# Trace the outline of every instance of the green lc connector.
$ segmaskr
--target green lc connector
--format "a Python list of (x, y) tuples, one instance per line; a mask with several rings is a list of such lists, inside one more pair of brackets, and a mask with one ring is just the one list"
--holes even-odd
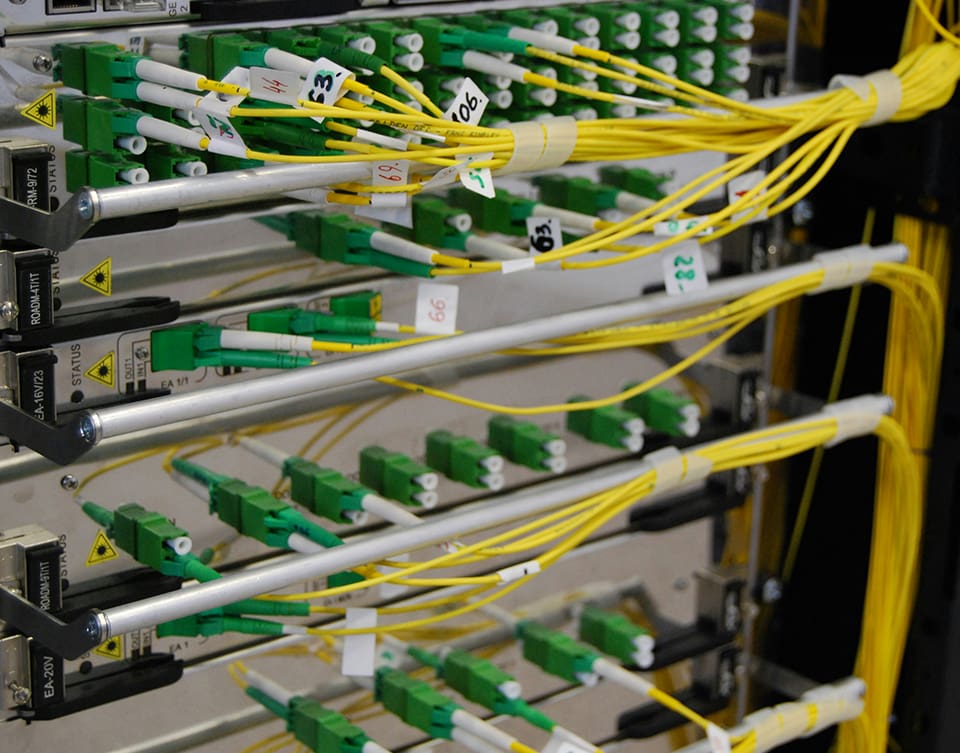
[[(584, 410), (567, 412), (566, 424), (568, 430), (585, 438), (590, 441), (618, 449), (625, 449), (631, 452), (639, 452), (643, 446), (644, 420), (637, 414), (616, 406), (607, 406)], [(567, 402), (573, 403), (591, 401), (590, 397), (583, 395), (576, 395)]]
[(719, 18), (717, 23), (719, 39), (727, 41), (737, 41), (746, 42), (752, 39), (755, 31), (752, 21), (755, 14), (755, 9), (752, 3), (748, 2), (717, 0), (702, 0), (703, 2), (716, 8), (719, 12)]
[(680, 35), (680, 44), (692, 44), (713, 43), (717, 38), (717, 22), (720, 15), (716, 9), (706, 4), (687, 0), (660, 0), (659, 5), (663, 8), (676, 11), (679, 16), (678, 30)]
[(376, 671), (374, 683), (374, 698), (388, 710), (410, 725), (436, 738), (451, 740), (454, 727), (453, 716), (460, 708), (457, 704), (432, 688), (429, 684), (411, 677), (401, 671), (386, 667), (381, 667)]
[(451, 204), (468, 212), (472, 218), (474, 226), (486, 232), (495, 232), (518, 236), (526, 236), (526, 219), (532, 215), (536, 206), (536, 202), (513, 195), (506, 191), (497, 188), (495, 198), (487, 198), (464, 188), (455, 188), (448, 193), (448, 198)]
[(420, 17), (411, 17), (409, 21), (411, 29), (419, 33), (423, 39), (422, 55), (426, 63), (451, 68), (463, 68), (463, 53), (468, 50), (490, 53), (524, 54), (528, 43), (492, 34), (474, 31), (466, 27), (450, 24), (438, 18)]
[(680, 15), (676, 10), (656, 4), (645, 2), (630, 2), (621, 6), (626, 10), (630, 10), (638, 13), (641, 18), (640, 30), (645, 48), (672, 48), (681, 43), (681, 34), (678, 28), (681, 21)]
[(560, 174), (535, 175), (532, 182), (539, 188), (541, 201), (545, 204), (568, 210), (591, 214), (595, 214), (617, 208), (617, 197), (621, 190), (607, 185), (597, 183), (590, 179), (581, 177), (570, 177)]
[(677, 59), (677, 68), (675, 75), (682, 80), (702, 86), (711, 86), (715, 77), (714, 72), (715, 54), (713, 50), (707, 47), (685, 47), (677, 49), (674, 53)]
[[(592, 12), (586, 13), (581, 10), (584, 6), (544, 7), (541, 12), (545, 16), (557, 22), (557, 34), (561, 37), (574, 40), (583, 46), (594, 46), (601, 29), (601, 22), (592, 11), (592, 6), (585, 6)], [(639, 44), (639, 37), (636, 43)]]
[(503, 487), (504, 479), (502, 472), (504, 464), (503, 457), (494, 450), (466, 436), (457, 436), (448, 431), (440, 430), (428, 433), (426, 441), (426, 464), (453, 480), (477, 488), (486, 488), (497, 492)]
[(298, 247), (326, 260), (345, 264), (375, 266), (406, 275), (429, 278), (433, 266), (373, 250), (371, 238), (376, 231), (374, 227), (359, 222), (344, 214), (332, 215), (317, 211), (293, 212), (290, 238)]
[[(137, 124), (140, 119), (148, 116), (139, 110), (126, 107), (109, 100), (66, 96), (60, 98), (59, 104), (63, 121), (64, 140), (81, 145), (85, 150), (124, 156), (141, 153), (146, 147), (146, 141), (139, 133)], [(141, 143), (135, 146), (130, 142), (124, 141), (127, 137), (138, 139)]]
[(225, 613), (226, 609), (216, 609), (159, 624), (155, 630), (159, 638), (176, 636), (183, 637), (208, 637), (221, 635), (227, 633), (236, 633), (252, 635), (280, 636), (285, 634), (284, 623), (238, 616)]
[(521, 639), (524, 658), (535, 664), (548, 673), (572, 682), (577, 682), (591, 686), (596, 680), (596, 675), (593, 670), (594, 663), (600, 658), (591, 648), (562, 633), (550, 629), (538, 623), (529, 621), (521, 621), (517, 626), (517, 636)]
[(399, 452), (391, 452), (380, 446), (370, 446), (363, 449), (360, 454), (360, 481), (378, 493), (407, 505), (430, 508), (436, 505), (438, 498), (436, 491), (438, 478), (435, 472)]
[(96, 188), (105, 188), (143, 183), (149, 181), (149, 174), (143, 164), (115, 154), (97, 153), (80, 150), (70, 150), (65, 153), (65, 163), (67, 178), (67, 190), (75, 192), (85, 185)]
[(339, 316), (364, 318), (379, 321), (382, 315), (383, 305), (382, 294), (378, 291), (367, 290), (353, 293), (342, 294), (331, 296), (329, 303), (331, 313)]
[(136, 68), (143, 57), (126, 51), (117, 45), (101, 42), (75, 43), (53, 45), (52, 52), (54, 60), (53, 80), (62, 81), (65, 87), (78, 90), (90, 96), (132, 100), (137, 99), (136, 89), (140, 81)]
[(415, 242), (446, 249), (465, 250), (466, 234), (472, 229), (472, 217), (466, 212), (450, 206), (442, 199), (431, 196), (415, 196), (412, 201), (413, 217), (413, 227), (410, 235)]
[[(535, 10), (519, 9), (500, 11), (496, 16), (502, 21), (519, 28), (528, 29), (556, 36), (559, 32), (559, 26), (556, 20)], [(488, 23), (492, 23), (492, 19), (488, 19)]]
[(290, 307), (253, 312), (247, 315), (247, 329), (254, 331), (311, 336), (315, 336), (319, 339), (328, 339), (330, 335), (348, 336), (350, 341), (371, 342), (387, 342), (387, 339), (369, 337), (377, 328), (377, 322), (373, 319), (325, 313)]
[(332, 469), (323, 468), (312, 462), (303, 458), (292, 456), (286, 459), (282, 467), (283, 476), (290, 479), (290, 498), (311, 512), (335, 522), (345, 524), (362, 522), (366, 517), (363, 511), (363, 499), (368, 495), (373, 494), (372, 490)]
[[(700, 409), (696, 402), (667, 388), (654, 388), (626, 400), (622, 405), (626, 410), (631, 411), (642, 417), (651, 430), (664, 433), (670, 436), (695, 437), (700, 431)], [(629, 383), (624, 389), (631, 389), (637, 383)]]
[(424, 45), (423, 37), (419, 32), (388, 21), (373, 21), (362, 24), (361, 29), (375, 40), (375, 47), (379, 56), (388, 62), (391, 67), (397, 67), (405, 71), (417, 72), (423, 68), (424, 60), (420, 52)]
[[(590, 12), (600, 21), (600, 28), (597, 35), (601, 49), (611, 49), (615, 47), (629, 48), (628, 42), (632, 42), (634, 38), (626, 36), (635, 34), (638, 38), (642, 20), (639, 13), (620, 4), (607, 3), (596, 5), (590, 5)], [(640, 38), (635, 46), (639, 46)]]
[(267, 368), (284, 369), (305, 367), (312, 364), (311, 357), (265, 351), (225, 349), (220, 347), (220, 336), (223, 329), (201, 322), (194, 322), (151, 331), (151, 368), (153, 372), (169, 370), (190, 371), (203, 367)]
[(192, 154), (181, 148), (160, 142), (150, 142), (147, 150), (142, 157), (145, 167), (153, 179), (161, 180), (185, 177), (198, 177), (207, 174), (207, 166), (198, 155)]
[(579, 638), (605, 654), (612, 655), (625, 664), (633, 664), (642, 669), (646, 669), (653, 665), (655, 641), (652, 635), (645, 629), (635, 624), (622, 614), (611, 612), (596, 607), (586, 606), (581, 613), (579, 620)]
[(335, 711), (326, 708), (313, 699), (297, 696), (290, 700), (288, 707), (288, 721), (287, 730), (292, 733), (297, 741), (316, 753), (363, 753), (365, 745), (370, 742), (370, 738), (359, 728), (352, 724), (342, 715)]
[(653, 173), (642, 168), (627, 168), (617, 165), (610, 165), (600, 168), (600, 179), (604, 183), (643, 197), (657, 201), (666, 197), (662, 187), (670, 180), (670, 175)]
[(519, 421), (509, 416), (496, 416), (489, 419), (487, 444), (509, 461), (539, 471), (547, 470), (556, 473), (562, 473), (566, 468), (566, 443), (560, 437), (545, 431), (535, 424)]
[(717, 82), (727, 85), (737, 85), (742, 86), (750, 80), (751, 70), (749, 65), (751, 58), (750, 48), (746, 45), (722, 44), (714, 46), (713, 50), (715, 54), (714, 71)]

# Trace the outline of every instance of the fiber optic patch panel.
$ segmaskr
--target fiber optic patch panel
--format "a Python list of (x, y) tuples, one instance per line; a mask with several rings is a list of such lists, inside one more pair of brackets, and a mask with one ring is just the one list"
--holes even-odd
[[(0, 684), (2, 753), (319, 752), (630, 753), (787, 750), (950, 750), (950, 724), (926, 698), (947, 684), (914, 636), (938, 636), (935, 603), (952, 529), (935, 482), (949, 477), (952, 413), (938, 401), (940, 364), (953, 374), (956, 312), (945, 313), (953, 204), (940, 174), (895, 188), (857, 172), (913, 148), (911, 163), (930, 165), (945, 153), (960, 58), (949, 34), (960, 8), (918, 0), (905, 26), (900, 62), (874, 74), (850, 66), (829, 82), (808, 61), (845, 59), (832, 31), (838, 4), (733, 0), (645, 0), (429, 2), (264, 0), (156, 2), (8, 1), (0, 10)], [(940, 135), (897, 139), (915, 126)], [(915, 594), (922, 629), (910, 633)], [(923, 531), (924, 507), (938, 527)]]

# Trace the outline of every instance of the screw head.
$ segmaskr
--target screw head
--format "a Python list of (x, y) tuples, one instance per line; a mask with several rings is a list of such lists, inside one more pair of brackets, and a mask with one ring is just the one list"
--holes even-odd
[(93, 218), (93, 204), (90, 198), (85, 195), (78, 200), (77, 207), (77, 211), (80, 218), (85, 220)]
[(90, 416), (84, 416), (81, 420), (78, 430), (81, 438), (85, 441), (92, 444), (96, 438), (96, 427), (93, 420)]
[(9, 301), (0, 302), (0, 318), (11, 320), (16, 318), (19, 313), (19, 307), (15, 302)]
[(44, 73), (50, 72), (53, 66), (53, 61), (51, 57), (41, 54), (37, 54), (31, 63), (36, 71)]
[(32, 695), (30, 689), (19, 685), (13, 682), (10, 687), (12, 691), (12, 697), (15, 704), (22, 705), (28, 703)]
[(101, 631), (99, 621), (95, 615), (91, 615), (88, 619), (87, 623), (84, 629), (85, 634), (90, 638), (95, 640), (99, 640)]
[(73, 491), (77, 489), (79, 485), (79, 481), (73, 474), (66, 474), (60, 478), (60, 484), (63, 489), (69, 491)]
[(144, 346), (137, 346), (134, 352), (135, 357), (139, 360), (144, 360), (148, 358), (150, 354), (148, 349)]

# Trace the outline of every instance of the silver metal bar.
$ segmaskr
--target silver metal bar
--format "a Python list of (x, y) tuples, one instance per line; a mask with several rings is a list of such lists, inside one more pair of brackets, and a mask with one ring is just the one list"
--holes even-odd
[(800, 4), (800, 0), (789, 0), (786, 48), (786, 58), (784, 92), (789, 95), (796, 91), (797, 86), (798, 50), (799, 46), (798, 41)]
[[(242, 390), (230, 385), (207, 389), (202, 392), (173, 395), (144, 402), (87, 412), (89, 431), (96, 441), (195, 418), (199, 415), (211, 415), (286, 398), (305, 395), (323, 389), (355, 383), (385, 375), (400, 373), (629, 321), (648, 319), (724, 302), (778, 282), (823, 268), (820, 262), (812, 261), (774, 270), (717, 281), (705, 289), (680, 296), (658, 295), (567, 313), (348, 359), (326, 365), (296, 370), (244, 383)], [(906, 248), (898, 243), (871, 249), (871, 256), (878, 261), (899, 261), (905, 258)]]

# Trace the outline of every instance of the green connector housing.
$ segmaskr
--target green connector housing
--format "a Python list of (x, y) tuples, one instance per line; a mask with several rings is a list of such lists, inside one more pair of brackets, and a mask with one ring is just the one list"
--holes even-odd
[(517, 626), (517, 635), (521, 638), (524, 658), (541, 667), (544, 671), (572, 682), (581, 682), (581, 678), (591, 674), (593, 664), (600, 657), (588, 647), (566, 635), (552, 630), (534, 622), (524, 621)]
[(485, 488), (489, 485), (480, 480), (492, 472), (497, 473), (502, 467), (502, 458), (495, 450), (483, 445), (469, 437), (457, 436), (446, 430), (438, 430), (428, 434), (426, 440), (426, 464), (453, 480), (477, 488)]
[(188, 536), (187, 532), (171, 523), (168, 519), (159, 513), (148, 511), (138, 504), (132, 503), (118, 507), (114, 512), (113, 537), (118, 547), (128, 553), (140, 563), (159, 571), (165, 561), (173, 559), (176, 553), (166, 545), (167, 541)]
[(360, 29), (375, 40), (377, 56), (392, 64), (396, 64), (396, 58), (410, 52), (409, 49), (399, 46), (396, 41), (399, 37), (407, 34), (414, 33), (414, 29), (405, 27), (388, 21), (374, 21), (361, 24)]
[(440, 198), (428, 196), (415, 196), (412, 203), (413, 219), (412, 239), (416, 242), (426, 245), (447, 248), (464, 249), (466, 234), (458, 230), (450, 224), (454, 219), (466, 213), (450, 206)]
[(115, 141), (120, 136), (137, 134), (137, 121), (146, 115), (139, 110), (122, 106), (116, 102), (82, 97), (62, 97), (60, 102), (63, 121), (64, 139), (79, 144), (87, 151), (106, 153), (124, 157), (129, 153), (125, 150), (116, 146)]
[[(566, 425), (568, 430), (593, 442), (619, 449), (627, 449), (634, 452), (641, 450), (644, 421), (635, 413), (616, 406), (608, 406), (587, 410), (566, 412)], [(578, 395), (570, 398), (569, 403), (584, 402), (591, 400), (588, 396)]]
[(52, 51), (55, 63), (53, 73), (55, 79), (63, 82), (66, 87), (76, 89), (88, 95), (132, 100), (137, 98), (136, 89), (139, 79), (136, 73), (136, 64), (144, 58), (136, 54), (124, 51), (121, 47), (107, 43), (94, 42), (90, 43), (75, 43), (54, 45)]
[(528, 43), (478, 31), (462, 26), (450, 24), (438, 18), (415, 17), (410, 19), (411, 28), (422, 35), (424, 43), (421, 52), (426, 63), (446, 67), (462, 68), (462, 53), (466, 50), (479, 51), (489, 53), (503, 53), (524, 54)]
[(653, 657), (654, 639), (647, 630), (635, 624), (624, 615), (589, 606), (581, 612), (579, 623), (579, 638), (604, 653), (615, 657), (625, 664), (649, 665)]
[(247, 318), (247, 329), (257, 331), (301, 335), (333, 334), (359, 336), (366, 336), (375, 331), (376, 323), (374, 319), (309, 311), (291, 307), (250, 313)]
[[(694, 436), (699, 429), (700, 410), (696, 402), (667, 388), (655, 388), (630, 398), (623, 403), (624, 408), (641, 416), (652, 430), (674, 436)], [(629, 389), (637, 385), (631, 382), (623, 389)]]
[(611, 49), (617, 42), (617, 36), (625, 32), (634, 31), (640, 31), (641, 20), (636, 12), (629, 9), (620, 4), (601, 4), (589, 6), (590, 13), (600, 21), (600, 29), (597, 35), (601, 49)]
[(237, 479), (230, 479), (216, 484), (212, 488), (210, 494), (210, 510), (225, 523), (236, 529), (239, 533), (256, 539), (270, 546), (285, 547), (288, 532), (278, 532), (278, 523), (282, 514), (290, 510), (289, 506), (273, 497), (267, 490), (257, 487), (252, 487)]
[(315, 463), (299, 457), (289, 457), (283, 467), (283, 475), (289, 478), (291, 483), (290, 494), (292, 500), (302, 505), (311, 512), (338, 523), (347, 524), (352, 522), (344, 513), (349, 510), (362, 510), (362, 498), (372, 491), (359, 483), (347, 478), (337, 471), (320, 467)]
[(299, 151), (319, 155), (343, 154), (339, 151), (327, 149), (328, 134), (318, 132), (303, 124), (278, 123), (267, 119), (240, 118), (232, 120), (246, 142), (258, 142), (258, 146), (274, 149), (278, 143)]
[(382, 667), (376, 671), (374, 686), (375, 699), (383, 704), (385, 708), (401, 718), (405, 722), (436, 738), (451, 739), (453, 727), (452, 716), (460, 707), (454, 702), (433, 689), (429, 684), (412, 678), (401, 671)]
[(103, 188), (129, 185), (121, 176), (122, 172), (144, 168), (143, 164), (115, 154), (89, 152), (81, 150), (70, 150), (65, 153), (65, 164), (67, 176), (67, 191), (75, 192), (84, 186)]
[(572, 6), (546, 7), (539, 11), (544, 16), (554, 20), (558, 27), (558, 36), (570, 39), (579, 40), (591, 37), (596, 37), (600, 29), (599, 19), (592, 13), (592, 6), (585, 6), (591, 13), (581, 12), (572, 8), (583, 8), (584, 6)]
[(200, 157), (181, 148), (159, 142), (150, 142), (149, 147), (142, 157), (145, 166), (153, 179), (159, 180), (185, 177), (180, 167), (195, 163), (202, 163)]
[(526, 236), (526, 219), (532, 215), (536, 202), (516, 196), (497, 188), (495, 197), (491, 200), (465, 188), (454, 188), (447, 194), (451, 205), (464, 209), (471, 215), (474, 226), (488, 232), (496, 232), (518, 236)]
[(497, 713), (513, 714), (513, 700), (505, 696), (501, 688), (507, 684), (515, 682), (514, 678), (488, 660), (477, 657), (466, 651), (457, 649), (450, 652), (444, 657), (442, 668), (442, 676), (446, 684), (469, 700)]
[(421, 504), (414, 496), (424, 491), (423, 487), (414, 480), (422, 476), (434, 476), (433, 471), (401, 453), (393, 452), (379, 446), (370, 446), (363, 449), (360, 454), (360, 481), (378, 493), (407, 505), (414, 506)]
[(287, 730), (301, 743), (317, 753), (362, 753), (363, 745), (371, 739), (358, 727), (352, 724), (342, 715), (323, 706), (315, 700), (298, 696), (289, 701)]
[(659, 200), (665, 197), (662, 186), (670, 180), (670, 175), (657, 174), (641, 168), (627, 168), (617, 165), (608, 165), (600, 169), (600, 178), (604, 183), (648, 199)]
[(541, 201), (548, 205), (582, 213), (596, 214), (602, 211), (616, 208), (616, 198), (620, 189), (597, 183), (587, 178), (577, 177), (572, 178), (559, 174), (534, 176), (533, 182), (539, 188)]
[[(265, 67), (264, 55), (270, 46), (254, 39), (250, 35), (231, 33), (213, 33), (211, 34), (183, 35), (190, 38), (182, 49), (188, 53), (189, 68), (203, 72), (206, 76), (220, 80), (236, 67)], [(198, 62), (202, 65), (196, 65), (192, 58), (192, 54), (200, 52)]]
[(553, 470), (550, 462), (562, 457), (565, 451), (565, 444), (560, 437), (545, 431), (535, 424), (520, 421), (508, 416), (496, 416), (489, 419), (487, 444), (512, 462), (538, 471)]
[(269, 621), (223, 614), (220, 609), (206, 612), (163, 623), (157, 626), (157, 637), (179, 636), (188, 637), (207, 637), (220, 635), (229, 632), (258, 635), (283, 635), (283, 624)]
[(201, 367), (270, 368), (298, 368), (312, 365), (310, 357), (267, 351), (220, 349), (220, 333), (222, 329), (202, 322), (194, 322), (151, 331), (151, 370), (155, 372), (168, 370), (191, 371)]
[(354, 293), (335, 295), (330, 298), (329, 304), (331, 312), (336, 315), (373, 319), (377, 321), (381, 319), (383, 305), (382, 294), (378, 291), (367, 290)]
[(196, 337), (207, 325), (201, 322), (197, 322), (151, 331), (151, 370), (155, 372), (168, 370), (191, 371), (199, 367), (198, 361), (194, 351), (194, 342)]
[(347, 264), (376, 266), (409, 276), (431, 277), (431, 265), (423, 264), (376, 251), (370, 247), (369, 240), (375, 228), (356, 221), (344, 214), (331, 215), (320, 212), (297, 212), (290, 215), (292, 221), (291, 238), (299, 248), (306, 250), (325, 260)]

